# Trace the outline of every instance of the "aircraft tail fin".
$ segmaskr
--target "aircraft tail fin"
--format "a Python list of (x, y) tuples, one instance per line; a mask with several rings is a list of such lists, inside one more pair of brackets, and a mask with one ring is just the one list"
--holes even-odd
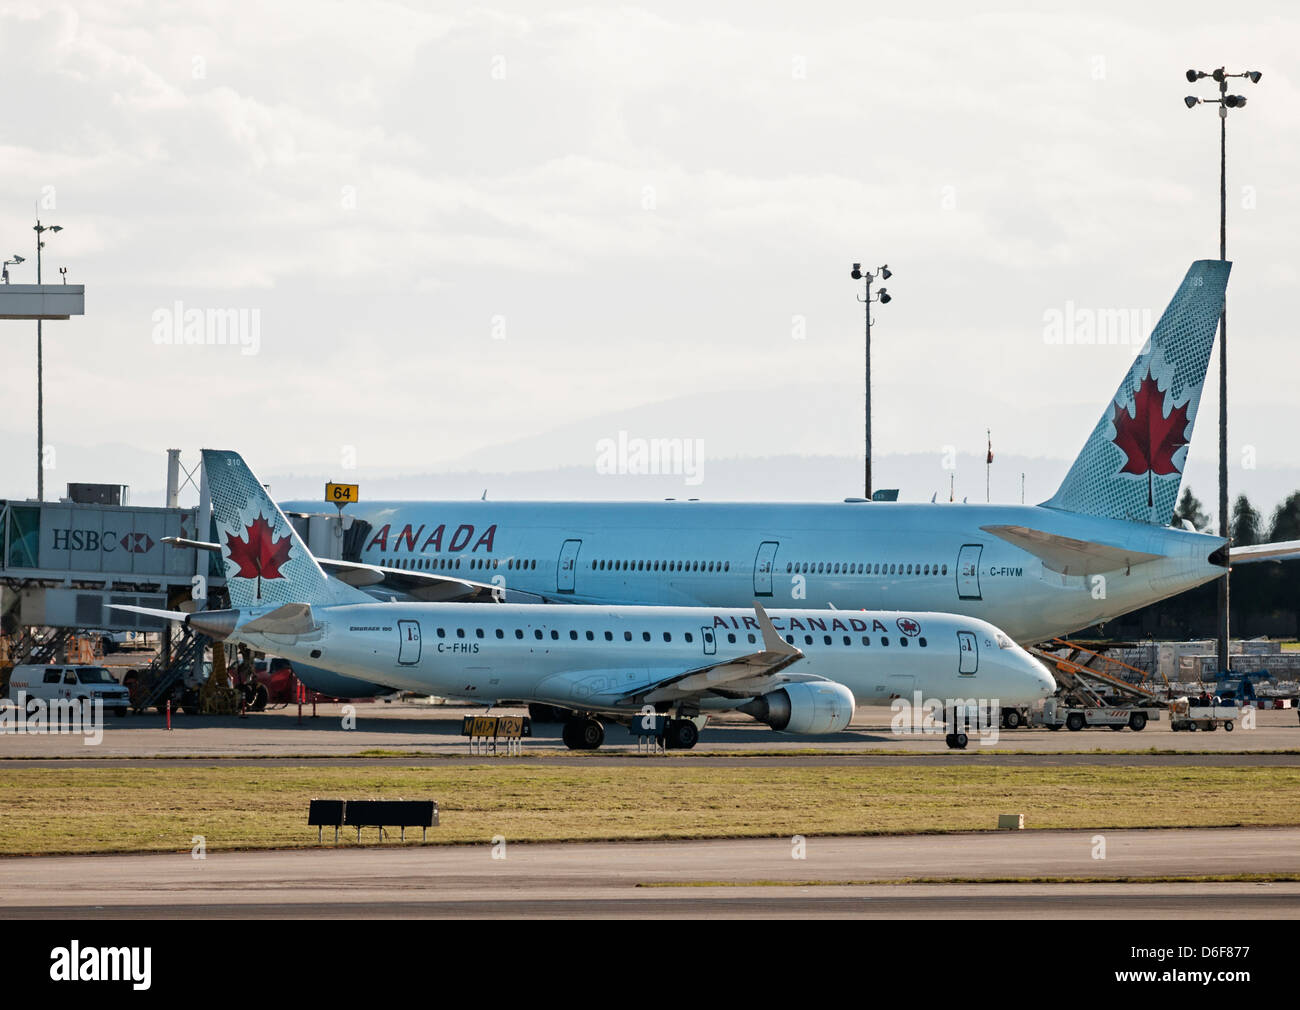
[(227, 586), (232, 607), (243, 608), (273, 604), (334, 604), (376, 601), (365, 593), (328, 577), (238, 452), (203, 449), (202, 456), (212, 500), (213, 518), (225, 567)]
[(1214, 259), (1193, 262), (1180, 286), (1114, 395), (1054, 497), (1042, 504), (1047, 507), (1096, 516), (1167, 525), (1172, 518), (1231, 267), (1231, 263)]

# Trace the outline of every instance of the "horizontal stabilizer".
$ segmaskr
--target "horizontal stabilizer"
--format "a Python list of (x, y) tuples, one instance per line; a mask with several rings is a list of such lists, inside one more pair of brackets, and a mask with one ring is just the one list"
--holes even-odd
[(305, 635), (317, 629), (310, 605), (303, 603), (287, 603), (266, 614), (259, 616), (241, 627), (239, 632), (249, 632), (284, 635)]
[(1066, 537), (1017, 525), (987, 525), (981, 529), (1038, 557), (1049, 570), (1066, 575), (1083, 576), (1119, 570), (1159, 559), (1163, 556), (1112, 545)]
[(1230, 548), (1230, 564), (1234, 566), (1242, 564), (1265, 561), (1282, 561), (1300, 558), (1300, 540), (1234, 547)]
[(109, 609), (119, 610), (156, 618), (184, 623), (189, 615), (185, 612), (154, 609), (130, 605), (108, 604)]

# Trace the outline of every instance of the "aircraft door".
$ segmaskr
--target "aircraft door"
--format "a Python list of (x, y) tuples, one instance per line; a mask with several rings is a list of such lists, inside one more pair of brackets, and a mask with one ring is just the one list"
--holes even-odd
[(974, 675), (978, 668), (978, 645), (975, 633), (968, 631), (959, 631), (957, 634), (959, 646), (959, 673), (963, 675)]
[(703, 651), (705, 655), (716, 655), (716, 639), (714, 630), (710, 627), (701, 627), (701, 637), (703, 645)]
[(958, 598), (964, 600), (981, 600), (982, 596), (979, 579), (979, 564), (982, 552), (982, 544), (968, 544), (961, 547), (957, 563), (956, 581)]
[(773, 593), (773, 572), (775, 557), (780, 542), (772, 541), (766, 541), (760, 544), (756, 555), (754, 567), (754, 595), (762, 597), (771, 597)]
[(398, 664), (403, 665), (414, 665), (419, 662), (422, 648), (421, 633), (419, 622), (414, 620), (398, 620), (399, 646)]
[(557, 591), (571, 593), (575, 591), (575, 583), (577, 559), (582, 543), (581, 539), (570, 539), (563, 542), (557, 565)]

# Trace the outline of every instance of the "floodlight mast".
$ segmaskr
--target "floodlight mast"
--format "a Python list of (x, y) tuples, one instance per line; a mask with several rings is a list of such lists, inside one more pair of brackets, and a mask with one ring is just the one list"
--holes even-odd
[[(1226, 122), (1228, 109), (1245, 107), (1247, 99), (1243, 96), (1227, 94), (1227, 87), (1229, 78), (1242, 78), (1258, 84), (1263, 74), (1258, 71), (1231, 73), (1222, 67), (1209, 72), (1189, 69), (1185, 76), (1190, 84), (1210, 76), (1219, 86), (1219, 98), (1203, 99), (1189, 95), (1183, 100), (1189, 110), (1201, 104), (1219, 105), (1220, 136), (1220, 260), (1226, 260)], [(1226, 296), (1220, 321), (1219, 360), (1219, 476), (1218, 498), (1219, 536), (1230, 541), (1231, 532), (1229, 514), (1227, 463), (1227, 336)], [(1230, 566), (1226, 566), (1219, 583), (1218, 606), (1218, 624), (1216, 636), (1216, 664), (1218, 673), (1227, 673), (1231, 668), (1229, 648)]]
[(871, 327), (872, 323), (871, 306), (873, 302), (888, 304), (892, 299), (886, 288), (880, 287), (875, 297), (872, 296), (871, 285), (876, 279), (887, 280), (893, 275), (887, 264), (879, 266), (874, 273), (861, 271), (861, 263), (853, 263), (850, 277), (856, 281), (864, 281), (865, 295), (858, 295), (858, 300), (864, 303), (865, 312), (865, 414), (864, 497), (870, 501), (872, 496), (871, 372)]

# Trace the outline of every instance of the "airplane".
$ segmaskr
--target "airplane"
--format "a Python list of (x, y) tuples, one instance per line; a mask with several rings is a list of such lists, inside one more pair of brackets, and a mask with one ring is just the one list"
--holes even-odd
[(921, 612), (782, 610), (769, 615), (758, 601), (747, 609), (377, 601), (367, 593), (328, 576), (237, 453), (204, 449), (203, 460), (233, 608), (189, 613), (127, 606), (117, 608), (183, 623), (198, 632), (335, 673), (399, 689), (488, 701), (527, 700), (566, 709), (563, 740), (570, 749), (598, 749), (605, 737), (603, 719), (623, 722), (666, 714), (665, 745), (687, 750), (697, 742), (701, 716), (728, 709), (743, 712), (779, 731), (797, 734), (830, 734), (846, 728), (857, 704), (921, 694), (942, 701), (949, 747), (966, 747), (966, 710), (1031, 704), (1054, 693), (1056, 685), (1046, 668), (996, 628), (976, 618)]
[[(1300, 556), (1300, 542), (1228, 549), (1225, 539), (1170, 524), (1231, 267), (1230, 262), (1195, 261), (1053, 497), (1037, 506), (875, 502), (811, 503), (390, 501), (349, 506), (345, 559), (320, 559), (326, 571), (379, 597), (394, 599), (538, 601), (583, 604), (738, 607), (756, 598), (769, 606), (945, 612), (983, 618), (1024, 645), (1063, 636), (1221, 577), (1231, 564)], [(321, 509), (315, 502), (287, 502), (282, 508), (301, 522)]]

